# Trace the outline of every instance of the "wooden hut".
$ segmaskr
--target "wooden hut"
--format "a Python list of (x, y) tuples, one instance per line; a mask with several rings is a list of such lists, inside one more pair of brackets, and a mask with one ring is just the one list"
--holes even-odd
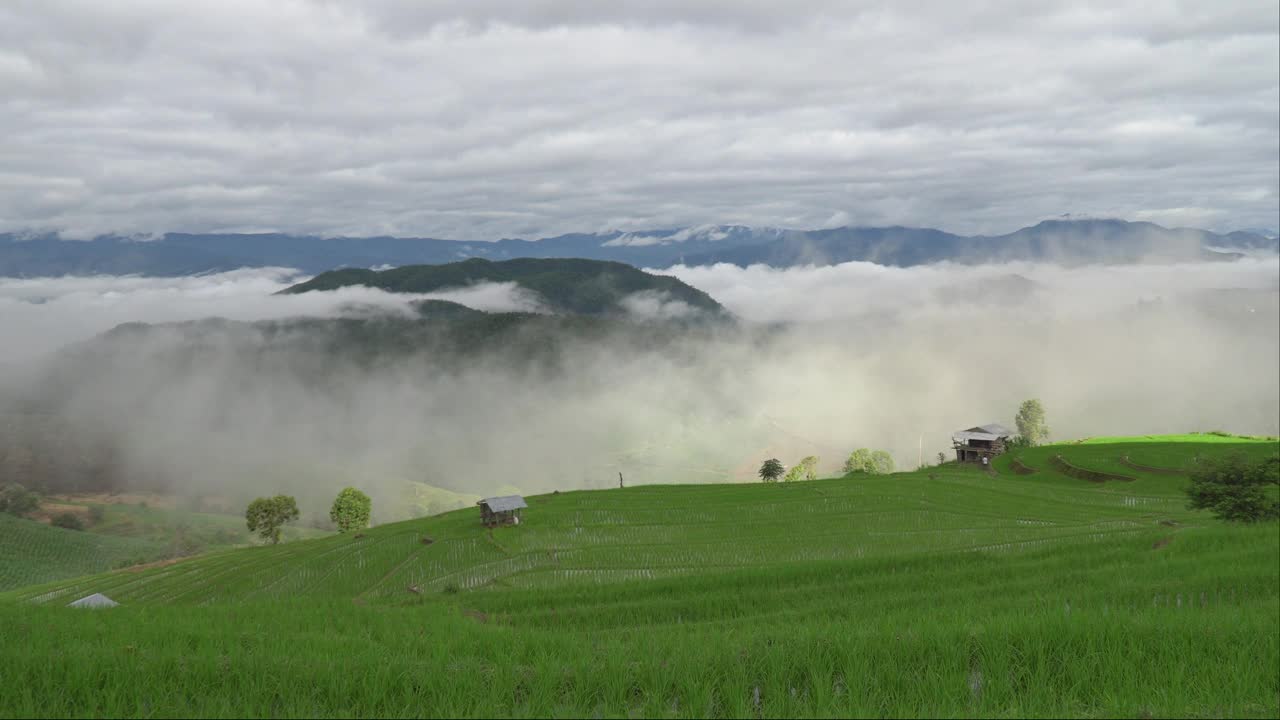
[(1007, 441), (1016, 434), (1011, 430), (997, 423), (993, 423), (954, 432), (952, 438), (958, 462), (982, 462), (983, 457), (989, 461), (1007, 450)]
[(492, 528), (501, 525), (509, 525), (520, 524), (520, 510), (528, 507), (525, 501), (520, 495), (511, 495), (482, 499), (476, 503), (480, 507), (482, 524), (486, 527)]

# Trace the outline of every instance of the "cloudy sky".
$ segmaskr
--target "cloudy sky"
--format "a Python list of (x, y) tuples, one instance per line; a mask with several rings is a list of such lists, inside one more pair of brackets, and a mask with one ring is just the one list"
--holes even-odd
[(964, 232), (1003, 232), (1066, 212), (1220, 229), (1278, 226), (1280, 200), (1280, 7), (1274, 0), (1050, 2), (667, 1), (389, 0), (339, 1), (7, 0), (0, 13), (0, 230), (58, 229), (69, 234), (277, 230), (335, 235), (391, 234), (475, 239), (715, 223), (787, 226), (910, 224)]

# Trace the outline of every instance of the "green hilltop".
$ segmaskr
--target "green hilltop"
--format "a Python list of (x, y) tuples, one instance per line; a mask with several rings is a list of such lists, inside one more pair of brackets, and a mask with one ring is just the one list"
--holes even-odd
[[(1041, 446), (998, 458), (991, 472), (950, 464), (902, 473), (777, 484), (648, 486), (532, 496), (519, 526), (485, 530), (474, 507), (344, 535), (215, 553), (139, 572), (117, 572), (29, 587), (0, 595), (0, 668), (0, 684), (21, 690), (0, 700), (0, 715), (243, 715), (721, 717), (842, 716), (1275, 716), (1280, 708), (1280, 537), (1276, 523), (1232, 525), (1186, 508), (1186, 469), (1202, 458), (1236, 451), (1261, 459), (1280, 450), (1275, 440), (1154, 438)], [(61, 606), (98, 591), (123, 604), (107, 612), (78, 612)]]
[(366, 269), (342, 269), (322, 273), (311, 279), (283, 290), (282, 295), (331, 290), (352, 286), (364, 286), (399, 293), (427, 293), (463, 288), (482, 283), (513, 283), (536, 294), (550, 310), (562, 313), (596, 315), (622, 311), (624, 299), (639, 293), (653, 293), (664, 300), (684, 303), (694, 309), (720, 314), (724, 312), (720, 304), (704, 292), (673, 277), (650, 274), (624, 263), (579, 259), (542, 259), (524, 258), (497, 262), (473, 258), (461, 262), (438, 265), (409, 265), (381, 271)]

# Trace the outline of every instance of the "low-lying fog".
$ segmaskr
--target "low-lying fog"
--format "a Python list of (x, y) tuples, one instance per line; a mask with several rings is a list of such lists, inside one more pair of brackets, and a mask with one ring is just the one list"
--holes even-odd
[[(179, 491), (240, 498), (279, 490), (298, 494), (305, 514), (319, 511), (343, 484), (362, 486), (383, 504), (378, 519), (392, 519), (406, 480), (469, 494), (616, 486), (619, 471), (629, 484), (749, 480), (762, 460), (775, 455), (788, 465), (812, 453), (832, 472), (854, 447), (886, 448), (905, 469), (949, 449), (950, 431), (992, 421), (1011, 425), (1020, 400), (1040, 397), (1055, 438), (1210, 430), (1280, 435), (1280, 261), (1272, 257), (1226, 263), (1072, 268), (1038, 265), (884, 267), (863, 263), (783, 270), (721, 266), (664, 270), (707, 292), (742, 319), (747, 329), (688, 340), (686, 351), (668, 356), (626, 350), (624, 344), (576, 342), (563, 376), (536, 379), (481, 357), (465, 372), (425, 373), (419, 358), (344, 369), (321, 389), (290, 373), (290, 363), (248, 366), (236, 352), (214, 352), (181, 367), (148, 361), (160, 348), (144, 347), (80, 383), (63, 384), (71, 427), (109, 444), (118, 473), (160, 478)], [(125, 322), (173, 322), (214, 316), (243, 321), (350, 313), (355, 305), (402, 310), (410, 298), (367, 289), (285, 296), (272, 294), (300, 279), (286, 269), (257, 269), (178, 279), (120, 277), (0, 279), (0, 429), (12, 438), (23, 432), (21, 413), (52, 353)], [(509, 285), (491, 285), (432, 295), (490, 311), (537, 309), (536, 299)], [(783, 323), (767, 343), (752, 327)], [(11, 476), (26, 465), (7, 463)]]

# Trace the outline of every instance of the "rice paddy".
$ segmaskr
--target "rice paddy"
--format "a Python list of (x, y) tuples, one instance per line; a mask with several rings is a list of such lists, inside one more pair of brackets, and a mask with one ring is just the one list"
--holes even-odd
[[(785, 484), (652, 486), (534, 496), (520, 526), (485, 531), (472, 509), (375, 528), (364, 533), (213, 553), (138, 572), (115, 572), (21, 588), (0, 596), (0, 716), (503, 716), (693, 717), (866, 716), (1197, 716), (1274, 717), (1280, 714), (1280, 525), (1231, 526), (1185, 508), (1185, 477), (1122, 465), (1123, 456), (1154, 468), (1183, 468), (1197, 456), (1239, 450), (1258, 456), (1278, 451), (1275, 441), (1223, 442), (1161, 441), (1061, 444), (1023, 451), (1018, 460), (1034, 472), (1018, 475), (1004, 456), (993, 473), (950, 465), (908, 473)], [(1091, 482), (1060, 474), (1049, 460), (1057, 454), (1088, 471), (1129, 475), (1131, 482)], [(100, 591), (123, 604), (105, 612), (66, 609), (66, 602)]]

